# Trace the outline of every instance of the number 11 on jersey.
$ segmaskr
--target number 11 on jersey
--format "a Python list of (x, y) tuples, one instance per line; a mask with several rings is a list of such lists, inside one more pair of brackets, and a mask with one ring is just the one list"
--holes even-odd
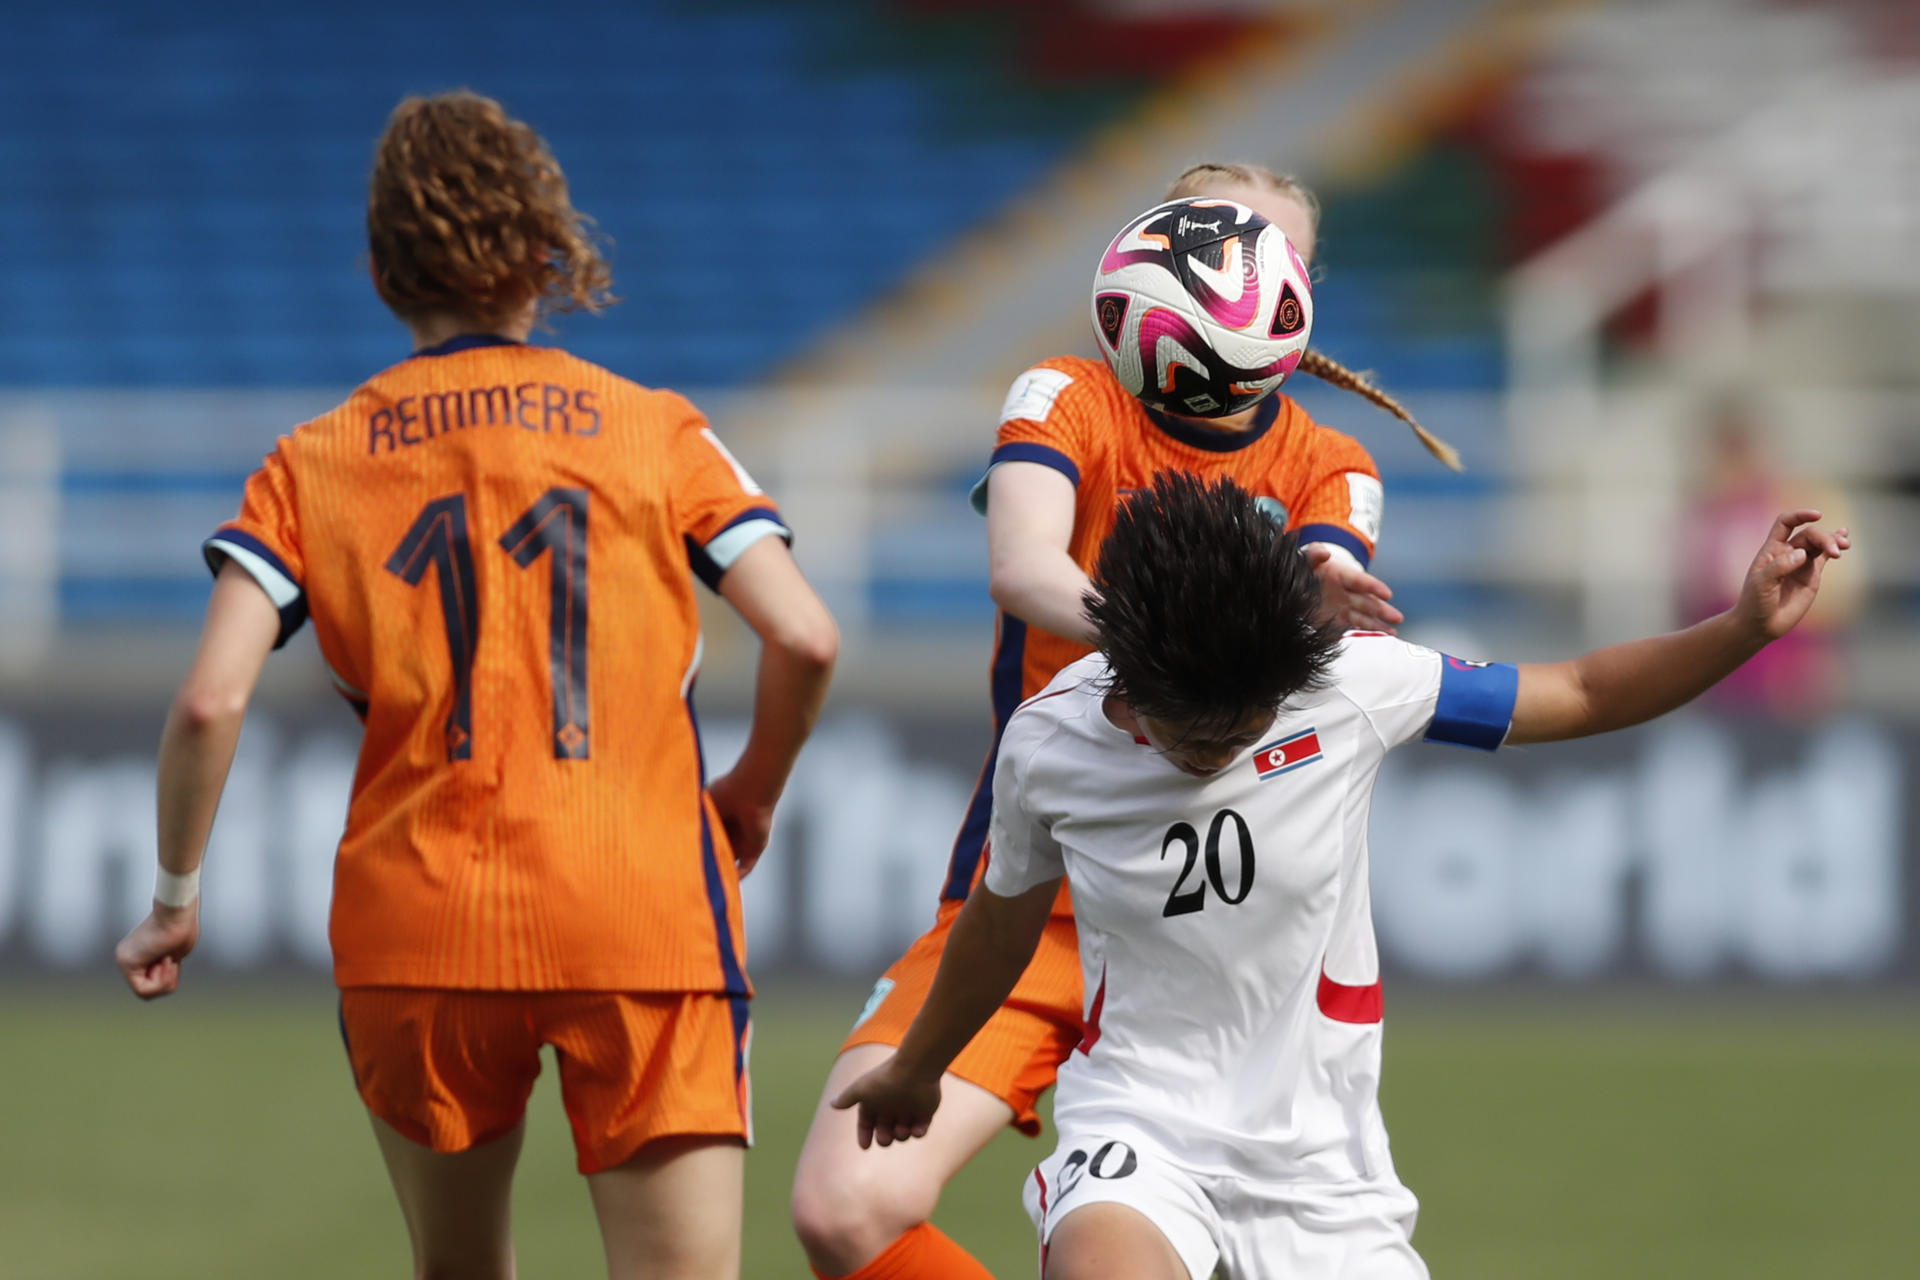
[[(499, 540), (500, 547), (524, 570), (550, 552), (549, 653), (553, 753), (556, 759), (585, 760), (590, 758), (588, 658), (588, 493), (584, 488), (550, 488)], [(477, 580), (469, 535), (465, 494), (452, 494), (427, 503), (386, 564), (386, 568), (411, 586), (419, 586), (429, 566), (435, 570), (453, 675), (455, 697), (444, 726), (450, 762), (472, 758), (472, 671), (480, 624)]]

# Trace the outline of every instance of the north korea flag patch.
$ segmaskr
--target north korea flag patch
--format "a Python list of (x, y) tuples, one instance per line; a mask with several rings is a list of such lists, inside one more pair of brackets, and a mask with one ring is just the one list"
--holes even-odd
[(1316, 729), (1310, 728), (1256, 749), (1254, 757), (1255, 769), (1260, 780), (1266, 780), (1308, 765), (1323, 758), (1322, 752)]

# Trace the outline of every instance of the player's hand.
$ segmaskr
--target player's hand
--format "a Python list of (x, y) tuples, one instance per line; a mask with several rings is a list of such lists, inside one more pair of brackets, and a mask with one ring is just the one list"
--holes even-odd
[(773, 822), (775, 803), (759, 795), (738, 776), (736, 770), (711, 780), (708, 789), (728, 838), (739, 875), (743, 878), (752, 871), (768, 844)]
[(1354, 630), (1381, 631), (1392, 634), (1405, 616), (1390, 603), (1392, 591), (1385, 583), (1349, 561), (1334, 556), (1332, 548), (1314, 543), (1305, 548), (1305, 553), (1320, 583), (1323, 609), (1327, 616)]
[(938, 1075), (929, 1080), (911, 1075), (900, 1069), (898, 1054), (856, 1080), (837, 1096), (830, 1104), (837, 1109), (858, 1108), (858, 1142), (863, 1150), (877, 1142), (881, 1147), (925, 1136), (941, 1101), (941, 1087)]
[(1777, 516), (1766, 540), (1749, 569), (1734, 613), (1761, 640), (1770, 641), (1786, 634), (1805, 616), (1817, 595), (1825, 562), (1839, 557), (1852, 545), (1848, 529), (1828, 531), (1811, 527), (1822, 513), (1811, 508), (1786, 511)]
[(116, 947), (115, 960), (132, 991), (145, 1001), (172, 993), (179, 985), (182, 963), (195, 947), (199, 933), (199, 903), (197, 899), (187, 907), (169, 907), (156, 902), (150, 915), (132, 930)]

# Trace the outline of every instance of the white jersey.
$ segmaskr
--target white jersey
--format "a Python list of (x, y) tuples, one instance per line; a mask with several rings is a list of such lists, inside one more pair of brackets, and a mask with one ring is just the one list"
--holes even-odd
[(1466, 663), (1380, 634), (1350, 633), (1331, 669), (1327, 687), (1286, 706), (1260, 744), (1211, 777), (1188, 776), (1108, 718), (1103, 710), (1105, 661), (1098, 653), (1069, 666), (1011, 717), (997, 763), (986, 887), (1008, 897), (1065, 874), (1071, 884), (1087, 997), (1085, 1040), (1059, 1071), (1054, 1114), (1061, 1133), (1131, 1134), (1196, 1174), (1299, 1186), (1396, 1184), (1379, 1106), (1381, 994), (1369, 896), (1367, 835), (1370, 792), (1387, 751), (1418, 737), (1492, 749), (1505, 738), (1515, 699), (1518, 672), (1512, 666)]

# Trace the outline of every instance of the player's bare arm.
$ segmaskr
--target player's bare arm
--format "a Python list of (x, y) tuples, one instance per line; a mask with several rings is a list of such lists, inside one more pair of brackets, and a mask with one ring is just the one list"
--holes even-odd
[(1059, 471), (1039, 463), (1014, 461), (997, 464), (988, 478), (989, 591), (997, 605), (1007, 613), (1054, 635), (1090, 646), (1095, 635), (1080, 603), (1088, 586), (1087, 575), (1068, 552), (1075, 519), (1075, 484)]
[[(246, 710), (262, 668), (279, 635), (281, 622), (276, 606), (249, 574), (230, 561), (217, 576), (197, 657), (173, 703), (163, 733), (158, 762), (158, 866), (166, 876), (191, 879), (198, 873), (219, 800), (234, 756)], [(199, 900), (191, 890), (164, 902), (157, 892), (151, 913), (117, 945), (115, 959), (132, 991), (145, 1000), (172, 993), (179, 985), (181, 965), (198, 941)]]
[(806, 581), (782, 539), (767, 536), (747, 549), (720, 580), (720, 594), (756, 632), (762, 643), (752, 720), (746, 745), (732, 769), (711, 781), (709, 788), (742, 875), (749, 873), (768, 844), (775, 808), (800, 751), (818, 717), (827, 692), (838, 650), (838, 632), (830, 613)]
[(1056, 876), (1009, 898), (994, 893), (978, 884), (958, 916), (929, 995), (895, 1053), (884, 1064), (854, 1082), (832, 1104), (838, 1109), (859, 1106), (858, 1140), (861, 1148), (924, 1136), (940, 1101), (940, 1079), (946, 1068), (1007, 999), (1039, 945), (1061, 883)]
[(1820, 517), (1818, 510), (1803, 509), (1780, 513), (1748, 570), (1738, 602), (1729, 610), (1683, 631), (1602, 648), (1564, 663), (1522, 665), (1509, 743), (1547, 742), (1591, 735), (1634, 725), (1677, 709), (1721, 680), (1771, 641), (1787, 633), (1804, 617), (1817, 595), (1825, 562), (1838, 558), (1852, 545), (1847, 529), (1827, 531), (1811, 527)]

